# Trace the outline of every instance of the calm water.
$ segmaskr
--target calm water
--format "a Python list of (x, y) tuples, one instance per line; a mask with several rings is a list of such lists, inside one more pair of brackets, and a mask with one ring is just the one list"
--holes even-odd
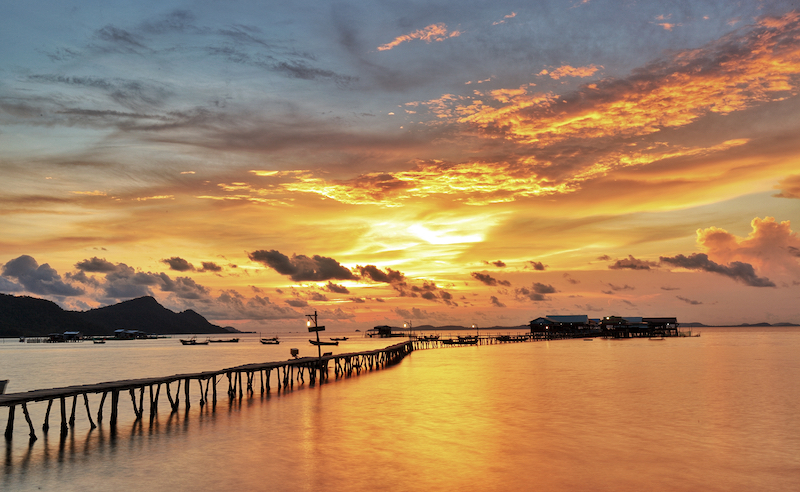
[[(754, 491), (794, 491), (800, 488), (800, 329), (703, 329), (702, 337), (664, 340), (575, 340), (416, 351), (396, 366), (355, 377), (244, 400), (229, 405), (225, 397), (213, 412), (194, 403), (189, 414), (168, 415), (166, 399), (156, 422), (134, 425), (130, 401), (121, 399), (121, 427), (113, 438), (106, 425), (90, 433), (80, 405), (76, 429), (62, 444), (56, 430), (28, 447), (26, 425), (18, 410), (14, 441), (5, 448), (1, 490), (280, 490), (416, 491), (421, 490)], [(311, 355), (316, 349), (298, 339), (275, 347), (260, 346), (255, 338), (226, 346), (182, 347), (174, 340), (63, 345), (0, 344), (0, 374), (13, 380), (9, 392), (69, 384), (217, 369), (245, 363), (287, 359), (289, 346), (301, 347), (301, 355)], [(347, 352), (388, 345), (385, 340), (357, 339), (335, 349)], [(46, 403), (30, 406), (39, 431)]]

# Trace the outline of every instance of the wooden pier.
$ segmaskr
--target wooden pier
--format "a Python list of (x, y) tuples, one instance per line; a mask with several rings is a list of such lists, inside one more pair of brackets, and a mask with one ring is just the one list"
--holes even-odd
[[(304, 384), (307, 377), (310, 384), (329, 379), (331, 367), (336, 378), (351, 376), (397, 363), (414, 350), (414, 342), (408, 341), (381, 349), (363, 352), (300, 358), (284, 361), (250, 364), (216, 371), (89, 384), (0, 395), (0, 407), (8, 407), (8, 418), (4, 437), (10, 441), (13, 436), (16, 407), (20, 406), (28, 426), (30, 442), (37, 440), (34, 426), (27, 404), (38, 402), (48, 402), (41, 431), (48, 433), (50, 416), (54, 401), (59, 405), (61, 438), (65, 437), (74, 426), (79, 399), (83, 402), (91, 430), (103, 421), (103, 408), (110, 394), (110, 425), (113, 432), (118, 424), (120, 396), (129, 393), (136, 421), (141, 421), (147, 409), (151, 420), (157, 415), (160, 394), (166, 392), (171, 414), (179, 411), (181, 389), (183, 389), (185, 412), (189, 411), (192, 401), (190, 387), (195, 386), (198, 392), (200, 408), (210, 403), (214, 408), (218, 398), (217, 384), (227, 379), (227, 396), (231, 400), (254, 394), (257, 388), (263, 394), (271, 391), (272, 383), (276, 383), (278, 390), (293, 388), (295, 383)], [(96, 416), (97, 424), (93, 421), (89, 395), (100, 395)], [(150, 403), (145, 410), (145, 399)]]

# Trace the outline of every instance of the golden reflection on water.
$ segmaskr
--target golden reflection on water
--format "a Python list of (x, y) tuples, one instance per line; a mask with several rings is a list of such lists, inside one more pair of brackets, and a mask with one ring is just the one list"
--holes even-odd
[(208, 407), (170, 416), (164, 408), (152, 426), (146, 422), (112, 438), (103, 426), (93, 433), (74, 432), (63, 445), (52, 437), (24, 452), (17, 449), (8, 457), (0, 486), (5, 490), (57, 489), (70, 490), (148, 489), (240, 490), (599, 490), (630, 491), (651, 490), (694, 491), (795, 490), (800, 476), (800, 425), (797, 421), (800, 331), (730, 332), (711, 330), (695, 339), (562, 341), (417, 351), (396, 366), (315, 386), (305, 384), (294, 389), (229, 403), (225, 397), (212, 412)]

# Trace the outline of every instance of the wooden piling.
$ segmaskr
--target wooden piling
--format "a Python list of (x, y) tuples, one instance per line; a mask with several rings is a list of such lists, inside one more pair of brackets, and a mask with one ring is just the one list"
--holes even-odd
[(46, 434), (49, 430), (49, 417), (53, 401), (52, 399), (49, 399), (47, 408), (46, 413), (44, 418), (44, 422), (42, 428), (44, 433)]
[(83, 397), (87, 414), (87, 417), (90, 423), (91, 430), (96, 428), (96, 426), (92, 418), (89, 405), (88, 397), (86, 393), (83, 393)]
[(28, 424), (29, 428), (29, 440), (32, 442), (37, 440), (32, 422), (28, 411), (26, 402), (23, 402), (22, 405), (23, 412), (25, 419)]
[(8, 418), (7, 424), (5, 432), (5, 437), (8, 441), (12, 438), (14, 425), (15, 409), (16, 407), (13, 405), (9, 407)]

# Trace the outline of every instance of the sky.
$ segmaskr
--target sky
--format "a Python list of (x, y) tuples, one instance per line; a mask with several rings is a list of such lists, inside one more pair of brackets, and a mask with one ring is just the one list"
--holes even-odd
[(685, 324), (800, 323), (800, 73), (800, 6), (782, 1), (404, 1), (40, 1), (0, 2), (0, 260), (0, 293), (48, 298), (68, 310), (87, 310), (150, 294), (173, 311), (192, 309), (216, 323), (254, 332), (303, 328), (306, 314), (316, 313), (330, 331), (362, 329), (383, 324), (517, 326), (546, 315), (676, 317)]

